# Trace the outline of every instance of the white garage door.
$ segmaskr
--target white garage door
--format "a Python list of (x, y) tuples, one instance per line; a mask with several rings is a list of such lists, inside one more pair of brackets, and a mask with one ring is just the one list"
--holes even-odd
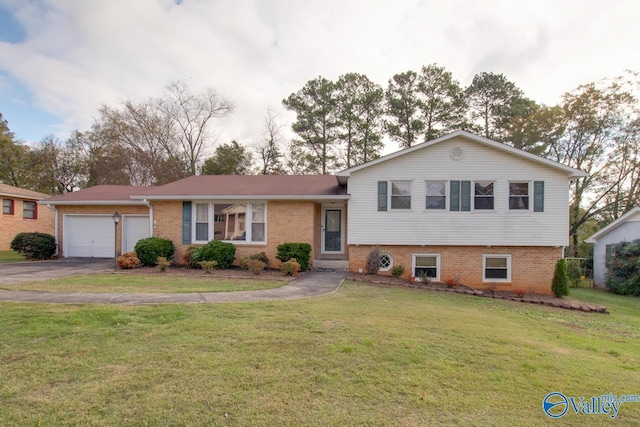
[(123, 216), (123, 230), (124, 234), (123, 247), (123, 253), (134, 251), (135, 245), (140, 239), (150, 237), (149, 232), (149, 216)]
[(64, 228), (65, 245), (64, 255), (68, 257), (81, 257), (114, 258), (114, 222), (112, 216), (96, 216), (92, 215), (82, 216), (70, 215), (65, 217)]

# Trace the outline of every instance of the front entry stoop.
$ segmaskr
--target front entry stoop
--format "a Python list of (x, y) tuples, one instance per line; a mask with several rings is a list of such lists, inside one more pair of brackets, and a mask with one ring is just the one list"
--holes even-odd
[(313, 261), (313, 269), (320, 271), (349, 271), (349, 260), (319, 260), (317, 259)]

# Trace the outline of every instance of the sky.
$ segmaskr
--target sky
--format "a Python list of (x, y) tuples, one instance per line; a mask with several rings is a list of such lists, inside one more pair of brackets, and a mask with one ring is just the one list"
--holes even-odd
[(549, 105), (561, 102), (562, 95), (585, 83), (621, 75), (627, 70), (640, 71), (640, 1), (634, 0), (505, 0), (77, 0), (0, 0), (0, 111), (18, 140), (32, 144), (51, 134), (64, 141), (73, 130), (89, 130), (102, 104), (114, 107), (124, 100), (142, 101), (160, 95), (168, 81), (182, 80), (195, 92), (211, 87), (236, 105), (233, 114), (215, 125), (219, 144), (236, 140), (248, 146), (260, 143), (268, 108), (278, 113), (288, 129), (295, 116), (283, 109), (281, 101), (319, 75), (332, 80), (350, 72), (362, 73), (385, 88), (392, 75), (435, 63), (446, 68), (463, 87), (469, 85), (477, 72), (502, 73), (534, 101)]

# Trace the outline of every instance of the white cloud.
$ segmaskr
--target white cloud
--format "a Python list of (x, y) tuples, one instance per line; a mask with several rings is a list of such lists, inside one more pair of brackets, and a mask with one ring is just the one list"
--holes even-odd
[(640, 5), (635, 0), (589, 1), (543, 1), (533, 2), (456, 0), (452, 1), (407, 1), (328, 0), (320, 2), (292, 0), (246, 0), (226, 1), (184, 0), (179, 6), (168, 0), (43, 0), (36, 2), (0, 1), (26, 29), (27, 38), (19, 44), (0, 43), (0, 70), (30, 91), (38, 108), (61, 117), (57, 131), (63, 136), (68, 130), (89, 128), (100, 104), (113, 104), (124, 98), (143, 99), (158, 95), (169, 80), (183, 79), (194, 91), (211, 85), (237, 105), (234, 115), (220, 126), (223, 143), (233, 138), (247, 143), (259, 137), (268, 105), (280, 109), (280, 101), (320, 74), (332, 80), (347, 72), (361, 72), (382, 85), (394, 74), (435, 62), (449, 69), (463, 85), (469, 84), (475, 73), (482, 71), (502, 72), (536, 102), (557, 103), (563, 93), (585, 82), (621, 74), (625, 68), (640, 70), (640, 58), (635, 52), (640, 32), (634, 20), (640, 15)]

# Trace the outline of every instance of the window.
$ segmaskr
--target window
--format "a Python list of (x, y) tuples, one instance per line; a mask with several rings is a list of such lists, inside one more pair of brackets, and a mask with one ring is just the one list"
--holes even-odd
[(209, 204), (196, 204), (195, 207), (196, 211), (195, 218), (195, 241), (208, 241), (209, 239), (208, 211)]
[(411, 209), (411, 181), (391, 181), (391, 209)]
[(494, 182), (474, 182), (474, 210), (494, 210)]
[(23, 218), (28, 219), (37, 219), (37, 206), (36, 202), (23, 201)]
[(426, 181), (426, 202), (425, 209), (446, 209), (446, 185), (445, 181)]
[(483, 282), (511, 282), (511, 255), (483, 255), (483, 269), (484, 273)]
[(470, 197), (471, 193), (471, 181), (463, 181), (451, 180), (450, 183), (450, 206), (449, 210), (453, 212), (456, 211), (470, 211), (471, 209)]
[(529, 210), (529, 183), (525, 182), (509, 182), (509, 210)]
[(393, 266), (393, 258), (388, 254), (384, 253), (380, 255), (380, 266), (379, 270), (382, 271), (389, 271)]
[(439, 279), (440, 261), (440, 256), (436, 254), (413, 254), (413, 277), (419, 278), (426, 275), (431, 278)]
[(264, 203), (194, 203), (193, 240), (198, 243), (207, 242), (212, 239), (218, 240), (235, 241), (264, 242), (266, 235), (266, 207)]
[(8, 215), (14, 215), (14, 200), (10, 199), (3, 199), (3, 214)]

